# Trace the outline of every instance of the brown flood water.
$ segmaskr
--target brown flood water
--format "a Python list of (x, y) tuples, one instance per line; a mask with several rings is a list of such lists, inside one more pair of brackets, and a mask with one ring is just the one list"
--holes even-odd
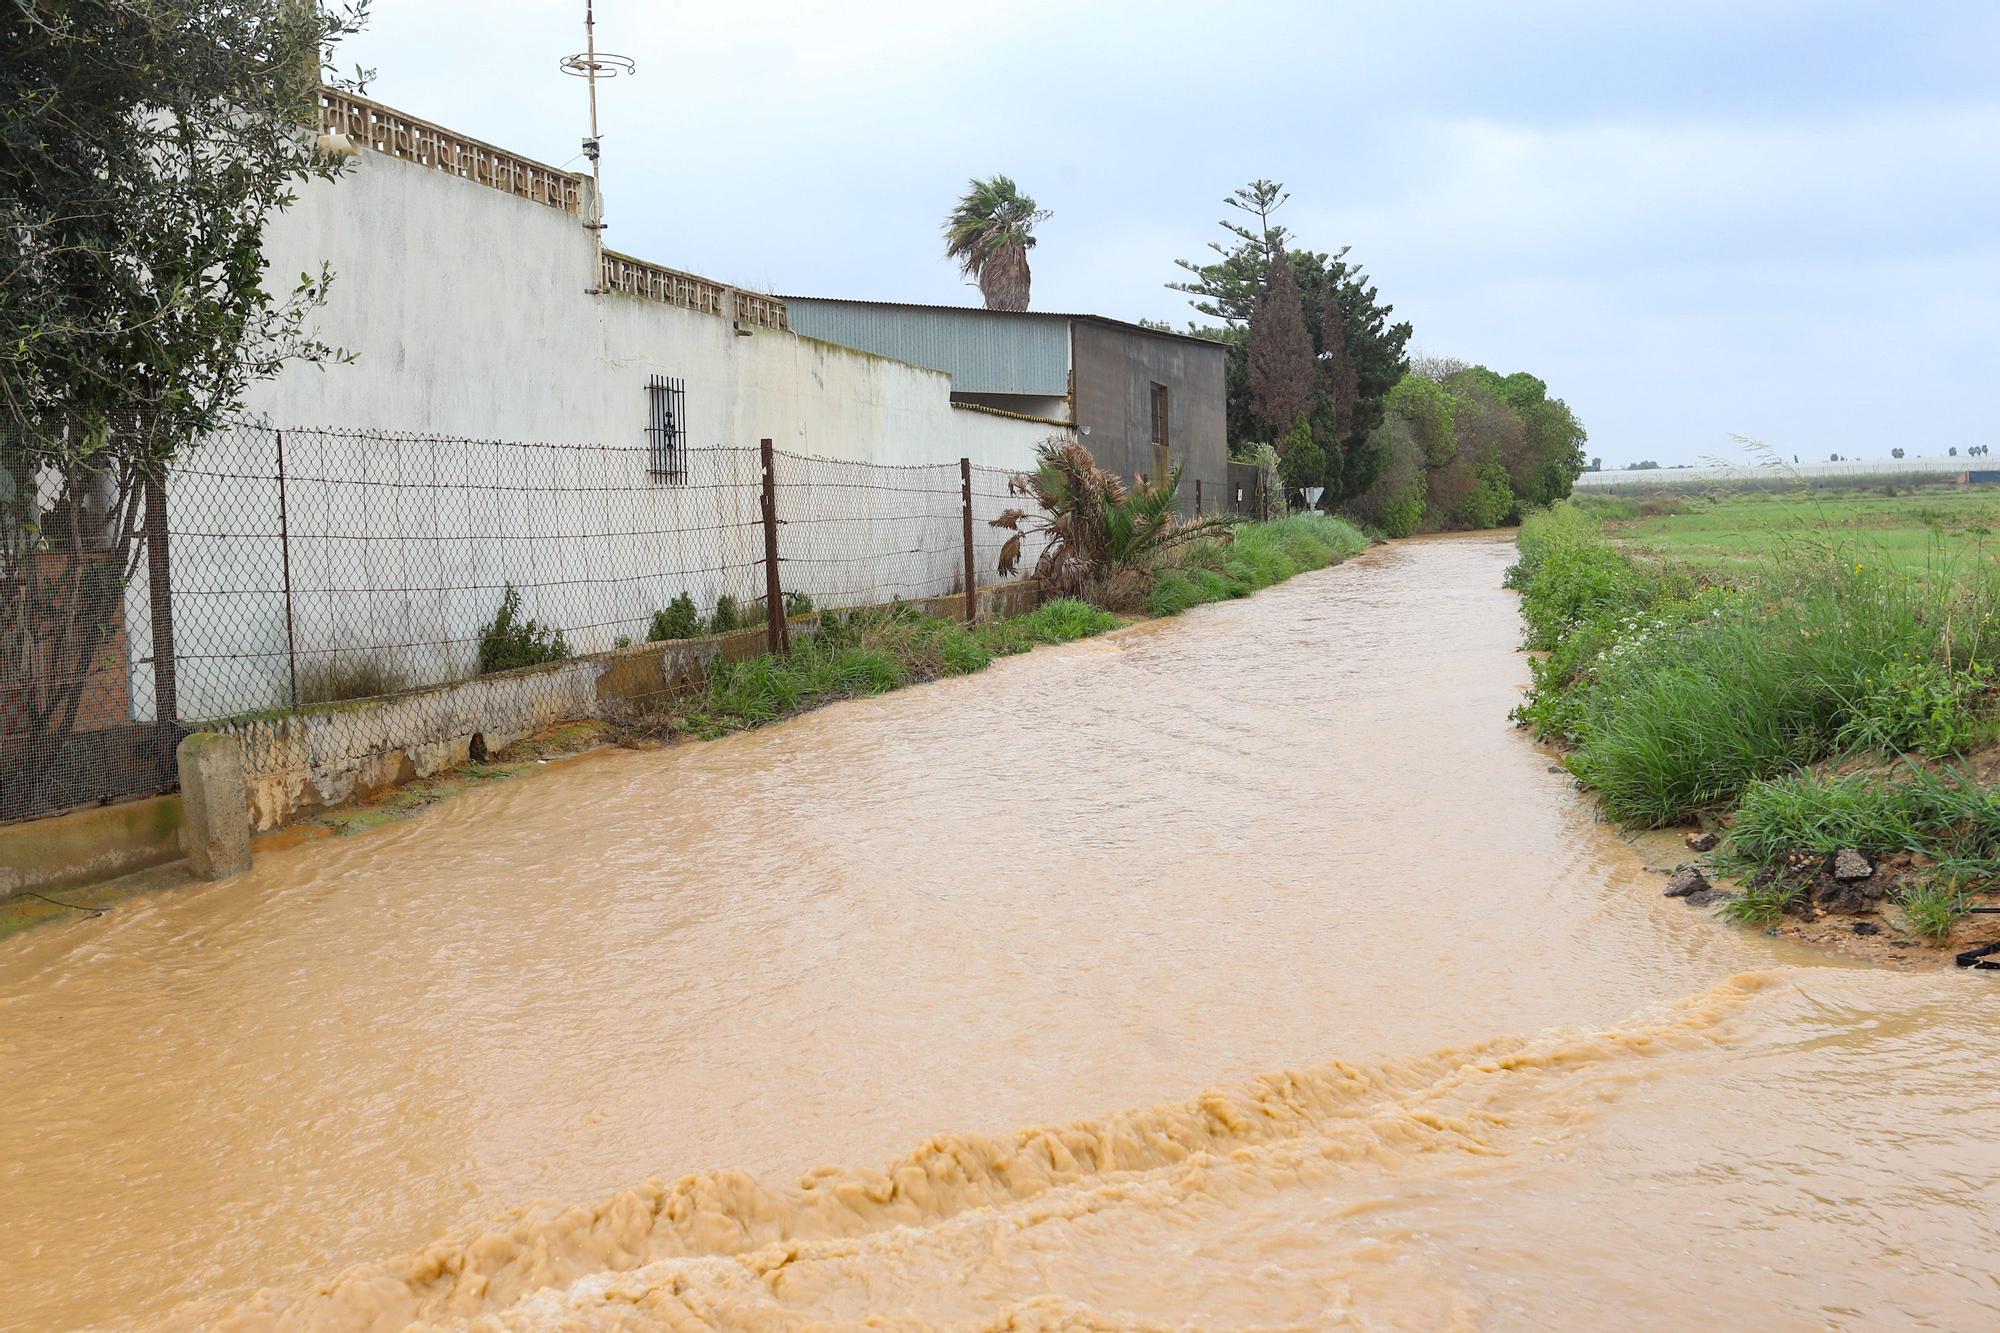
[(2000, 1001), (1987, 975), (1894, 974), (1829, 963), (1666, 902), (1635, 854), (1504, 719), (1526, 675), (1500, 539), (1405, 542), (1259, 596), (711, 745), (604, 756), (458, 798), (401, 827), (269, 853), (242, 881), (156, 895), (0, 946), (0, 1326), (641, 1328), (838, 1326), (1400, 1328), (1993, 1326), (2000, 1317)]

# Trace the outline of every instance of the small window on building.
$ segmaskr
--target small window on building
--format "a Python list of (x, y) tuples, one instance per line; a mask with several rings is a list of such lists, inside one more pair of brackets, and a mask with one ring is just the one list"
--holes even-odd
[(684, 382), (678, 378), (652, 376), (647, 385), (648, 409), (647, 441), (649, 478), (658, 483), (681, 484), (687, 480)]
[(1151, 387), (1151, 443), (1164, 449), (1170, 445), (1169, 432), (1169, 391), (1167, 386), (1155, 383)]

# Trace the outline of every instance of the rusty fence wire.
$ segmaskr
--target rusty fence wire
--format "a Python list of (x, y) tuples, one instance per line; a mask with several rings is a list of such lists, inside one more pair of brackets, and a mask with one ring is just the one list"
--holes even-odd
[(551, 668), (647, 644), (699, 638), (770, 625), (768, 544), (776, 543), (778, 602), (790, 614), (955, 596), (995, 582), (1003, 533), (990, 520), (1023, 501), (1010, 491), (1011, 472), (961, 461), (896, 467), (788, 454), (758, 446), (677, 450), (666, 467), (657, 446), (560, 445), (345, 430), (282, 430), (246, 424), (207, 440), (154, 482), (139, 473), (15, 455), (0, 485), (0, 821), (173, 789), (175, 744), (190, 731), (221, 724), (352, 757), (406, 743), (409, 725), (392, 737), (358, 702), (395, 696), (439, 736), (465, 731), (465, 699), (429, 687), (490, 678), (545, 697), (537, 705), (551, 721), (589, 713), (594, 676)]

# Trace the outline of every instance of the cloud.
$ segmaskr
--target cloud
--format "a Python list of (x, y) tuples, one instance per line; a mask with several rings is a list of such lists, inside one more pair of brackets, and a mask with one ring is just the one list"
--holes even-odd
[(1950, 251), (1982, 240), (2000, 227), (2000, 178), (1988, 170), (2000, 139), (2000, 104), (1906, 109), (1775, 123), (1588, 124), (1547, 129), (1468, 118), (1419, 126), (1402, 169), (1385, 173), (1357, 204), (1300, 211), (1315, 231), (1380, 239), (1371, 249), (1422, 254), (1433, 263), (1616, 267), (1625, 272), (1672, 268), (1714, 258), (1791, 258), (1808, 251), (1830, 260), (1888, 250)]
[[(1282, 219), (1316, 250), (1349, 245), (1427, 348), (1539, 374), (1583, 413), (1605, 457), (1689, 458), (1723, 445), (1730, 430), (1798, 441), (1797, 453), (1883, 453), (1902, 436), (1962, 436), (1985, 429), (1973, 389), (1999, 351), (1992, 312), (2000, 293), (2000, 6), (1983, 0), (1909, 6), (1879, 0), (1701, 0), (1646, 8), (1567, 0), (1497, 6), (1478, 0), (1278, 0), (1252, 10), (1181, 0), (961, 5), (762, 0), (693, 7), (599, 0), (599, 40), (638, 59), (639, 75), (605, 89), (605, 166), (612, 244), (675, 266), (786, 290), (952, 301), (971, 297), (939, 253), (939, 221), (968, 175), (1006, 170), (1055, 212), (1035, 256), (1037, 305), (1185, 320), (1173, 259), (1202, 256), (1226, 191), (1256, 175), (1285, 179), (1295, 194)], [(556, 163), (574, 159), (584, 123), (583, 89), (555, 74), (555, 58), (581, 45), (577, 12), (546, 0), (397, 0), (353, 53), (383, 69), (378, 95), (411, 112)]]

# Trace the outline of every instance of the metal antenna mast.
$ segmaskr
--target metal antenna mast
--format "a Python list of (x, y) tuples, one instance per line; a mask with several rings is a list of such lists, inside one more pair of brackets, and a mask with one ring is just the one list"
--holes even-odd
[(583, 153), (590, 161), (593, 182), (591, 216), (584, 224), (594, 235), (594, 268), (588, 294), (599, 295), (609, 290), (604, 280), (603, 233), (605, 228), (601, 182), (600, 141), (597, 102), (597, 81), (634, 73), (635, 63), (630, 58), (596, 50), (594, 38), (594, 0), (586, 0), (586, 50), (563, 58), (558, 65), (566, 74), (587, 79), (589, 101), (589, 135), (582, 142)]

